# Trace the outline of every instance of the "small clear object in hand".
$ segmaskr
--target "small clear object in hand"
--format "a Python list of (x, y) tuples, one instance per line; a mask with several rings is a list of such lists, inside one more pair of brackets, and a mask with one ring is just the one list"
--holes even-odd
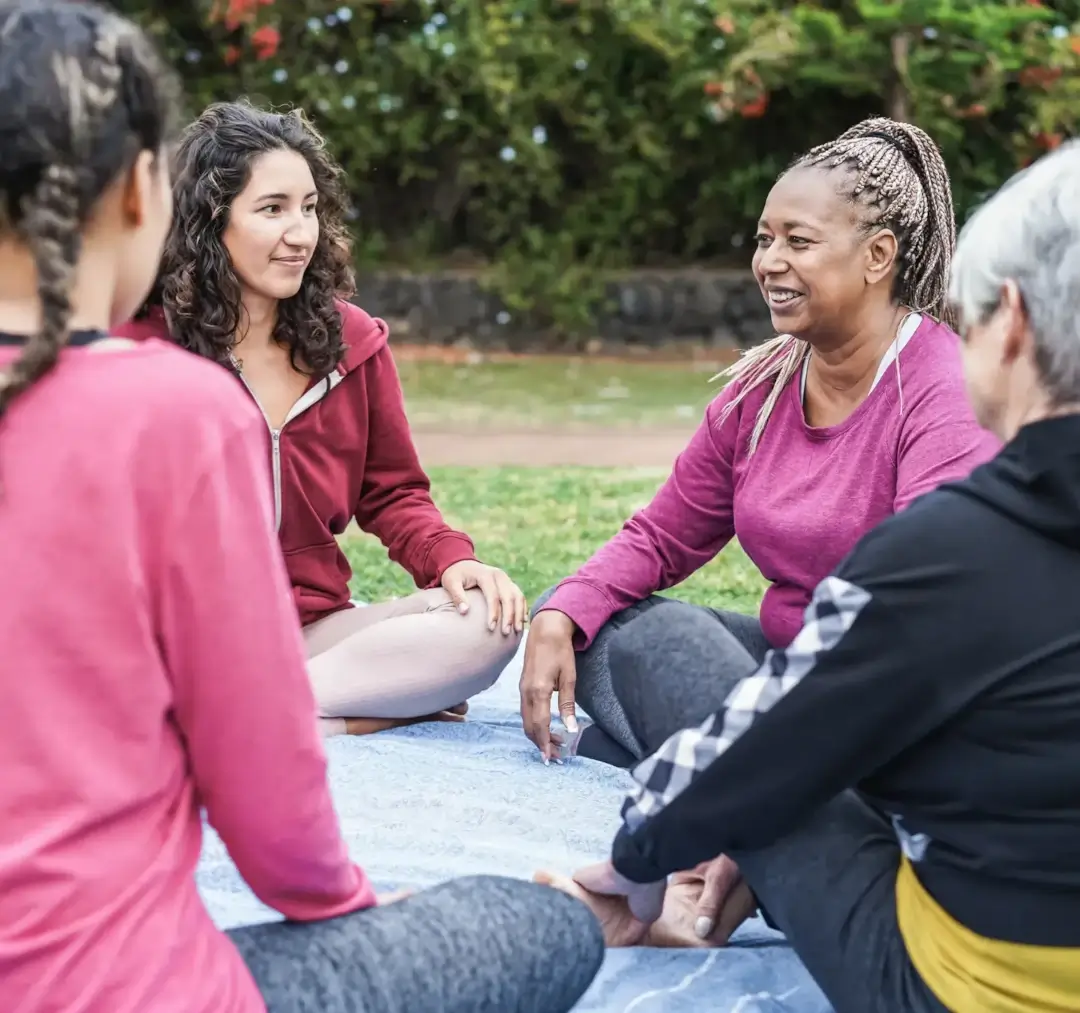
[(561, 721), (556, 723), (550, 730), (551, 740), (556, 747), (555, 758), (558, 762), (576, 756), (578, 746), (581, 736), (586, 728), (590, 726), (591, 722), (577, 718), (578, 728), (576, 732), (570, 732)]

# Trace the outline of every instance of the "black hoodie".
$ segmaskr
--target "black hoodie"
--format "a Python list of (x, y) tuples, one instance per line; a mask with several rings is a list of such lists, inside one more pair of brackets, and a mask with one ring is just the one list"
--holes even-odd
[(1038, 946), (1080, 947), (1080, 415), (1029, 424), (998, 456), (965, 480), (927, 495), (871, 532), (813, 597), (803, 630), (787, 650), (773, 652), (701, 728), (680, 732), (633, 772), (640, 786), (623, 807), (625, 825), (614, 843), (613, 863), (628, 879), (648, 883), (723, 853), (766, 846), (789, 832), (834, 795), (851, 786), (891, 820), (920, 884), (954, 920), (982, 937)]

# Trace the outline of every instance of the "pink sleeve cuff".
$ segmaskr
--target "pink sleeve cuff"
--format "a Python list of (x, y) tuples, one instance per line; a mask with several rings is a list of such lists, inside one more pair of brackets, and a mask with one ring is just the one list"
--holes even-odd
[(377, 896), (368, 878), (363, 870), (354, 864), (349, 872), (349, 877), (352, 881), (348, 890), (337, 900), (331, 901), (321, 898), (315, 900), (305, 896), (274, 898), (274, 907), (291, 920), (301, 922), (318, 921), (337, 917), (375, 906), (377, 902)]
[(575, 623), (579, 630), (574, 639), (575, 651), (583, 651), (589, 647), (602, 627), (619, 609), (605, 593), (588, 582), (576, 577), (571, 577), (559, 584), (555, 591), (539, 612), (552, 610), (564, 613)]

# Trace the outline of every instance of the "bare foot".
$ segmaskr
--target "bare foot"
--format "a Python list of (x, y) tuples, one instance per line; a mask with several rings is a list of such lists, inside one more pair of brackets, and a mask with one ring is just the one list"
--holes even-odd
[(547, 871), (539, 871), (532, 876), (534, 882), (556, 889), (586, 904), (600, 923), (606, 945), (613, 948), (641, 946), (646, 936), (647, 926), (636, 919), (630, 911), (627, 899), (621, 896), (609, 896), (592, 893), (582, 887), (570, 877)]
[(466, 701), (448, 709), (449, 713), (455, 714), (463, 716), (467, 714), (469, 709), (469, 703)]
[(372, 734), (396, 728), (431, 722), (463, 723), (465, 715), (455, 709), (438, 712), (439, 713), (411, 718), (345, 718), (346, 734), (360, 736)]

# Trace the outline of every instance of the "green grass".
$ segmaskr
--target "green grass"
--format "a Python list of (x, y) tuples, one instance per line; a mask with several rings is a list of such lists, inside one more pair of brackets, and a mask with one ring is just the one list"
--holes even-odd
[[(476, 543), (479, 557), (506, 570), (522, 588), (530, 600), (573, 571), (618, 530), (626, 518), (647, 503), (667, 474), (663, 469), (618, 469), (436, 468), (431, 470), (434, 497), (451, 524), (469, 533)], [(746, 612), (756, 612), (764, 586), (760, 574), (737, 545), (732, 545), (673, 593), (696, 603)], [(377, 600), (409, 593), (414, 589), (409, 577), (386, 557), (385, 549), (374, 539), (351, 528), (342, 541), (354, 570), (353, 593), (364, 600)]]
[(601, 361), (585, 358), (532, 358), (519, 360), (454, 364), (402, 357), (399, 365), (411, 423), (415, 426), (482, 426), (486, 428), (540, 429), (570, 425), (630, 428), (683, 428), (697, 424), (707, 403), (718, 394), (719, 384), (708, 381), (723, 366), (719, 361), (687, 364)]

